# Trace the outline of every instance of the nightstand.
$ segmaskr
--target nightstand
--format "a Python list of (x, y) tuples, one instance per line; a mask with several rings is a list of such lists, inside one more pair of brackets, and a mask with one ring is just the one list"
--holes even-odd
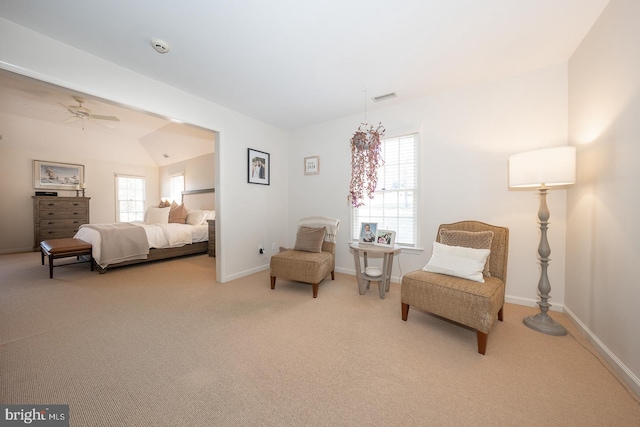
[(215, 231), (215, 220), (207, 220), (208, 226), (208, 231), (209, 235), (208, 239), (208, 254), (211, 258), (216, 256)]

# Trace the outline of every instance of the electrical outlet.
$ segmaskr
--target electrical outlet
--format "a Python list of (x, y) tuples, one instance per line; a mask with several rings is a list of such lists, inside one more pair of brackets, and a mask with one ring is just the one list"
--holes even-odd
[(258, 248), (259, 254), (264, 254), (264, 250), (262, 245), (258, 245)]
[(275, 251), (276, 249), (276, 244), (274, 241), (272, 244), (272, 250)]

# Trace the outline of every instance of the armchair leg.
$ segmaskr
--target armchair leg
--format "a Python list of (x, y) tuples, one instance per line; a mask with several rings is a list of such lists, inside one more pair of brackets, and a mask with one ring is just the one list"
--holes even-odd
[(318, 293), (319, 283), (314, 283), (313, 285), (312, 283), (313, 293), (313, 298), (317, 298)]
[(409, 311), (409, 304), (402, 303), (402, 320), (405, 321), (407, 320)]
[(272, 276), (270, 277), (271, 283), (271, 289), (275, 289), (275, 287), (276, 277)]
[(483, 355), (485, 355), (486, 351), (487, 342), (488, 338), (488, 334), (477, 331), (477, 336), (478, 352)]
[(499, 321), (503, 321), (503, 314), (504, 306), (502, 307), (501, 308), (498, 313), (498, 319)]
[(335, 272), (333, 269), (331, 272), (331, 279), (334, 280), (335, 280)]

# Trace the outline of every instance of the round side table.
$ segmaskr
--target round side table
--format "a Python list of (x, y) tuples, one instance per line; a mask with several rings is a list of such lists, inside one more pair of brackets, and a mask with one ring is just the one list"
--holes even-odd
[[(390, 287), (390, 281), (394, 255), (400, 252), (400, 246), (387, 247), (379, 245), (369, 244), (350, 243), (349, 246), (353, 251), (356, 270), (356, 274), (358, 285), (360, 295), (364, 295), (370, 286), (370, 282), (374, 281), (379, 282), (379, 292), (380, 298), (385, 299), (385, 291), (388, 292)], [(368, 266), (367, 254), (383, 254), (383, 263), (382, 274), (379, 276), (373, 276), (367, 275), (364, 271)], [(364, 267), (362, 267), (360, 259), (362, 253), (364, 261)]]

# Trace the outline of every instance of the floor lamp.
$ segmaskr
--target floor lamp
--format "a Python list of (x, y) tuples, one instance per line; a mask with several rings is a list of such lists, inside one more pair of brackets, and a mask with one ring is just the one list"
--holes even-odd
[(537, 188), (540, 196), (540, 205), (538, 213), (541, 235), (538, 251), (541, 267), (541, 274), (538, 284), (540, 313), (525, 318), (523, 322), (526, 326), (539, 332), (551, 335), (561, 336), (567, 333), (565, 328), (550, 317), (547, 313), (551, 305), (548, 301), (551, 288), (547, 273), (550, 251), (547, 236), (548, 220), (550, 215), (546, 200), (547, 191), (550, 187), (567, 185), (575, 183), (575, 164), (576, 152), (575, 147), (567, 146), (541, 149), (514, 154), (509, 159), (509, 186), (515, 188), (522, 187)]

